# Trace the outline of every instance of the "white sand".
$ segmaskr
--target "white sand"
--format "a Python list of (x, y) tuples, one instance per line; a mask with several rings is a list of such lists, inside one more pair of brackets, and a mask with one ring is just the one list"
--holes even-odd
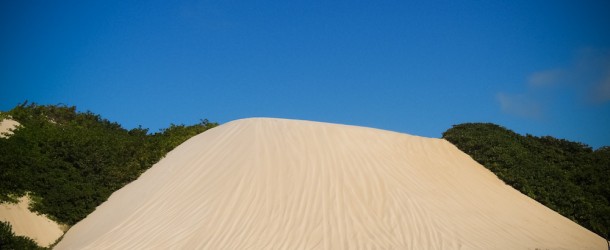
[(93, 213), (70, 229), (56, 249), (361, 249), (607, 249), (605, 240), (504, 184), (496, 176), (445, 140), (425, 138), (368, 128), (301, 121), (255, 118), (231, 122), (194, 137), (175, 149), (138, 179), (115, 193)]
[(0, 204), (0, 221), (5, 221), (10, 223), (13, 231), (16, 235), (25, 236), (33, 239), (39, 246), (48, 246), (56, 241), (64, 233), (61, 229), (60, 225), (43, 215), (39, 215), (30, 211), (28, 207), (30, 201), (28, 195), (20, 198), (18, 204), (14, 204), (4, 203)]
[(0, 138), (4, 138), (8, 137), (3, 133), (8, 133), (9, 135), (13, 133), (12, 130), (14, 130), (19, 124), (18, 122), (10, 119), (5, 119), (0, 121)]

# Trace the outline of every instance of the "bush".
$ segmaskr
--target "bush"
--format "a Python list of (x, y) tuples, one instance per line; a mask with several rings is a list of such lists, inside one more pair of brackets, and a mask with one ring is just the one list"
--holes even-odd
[(607, 238), (610, 227), (610, 156), (610, 147), (605, 147), (595, 150), (582, 143), (569, 141), (548, 136), (538, 137), (530, 135), (523, 136), (500, 126), (488, 123), (467, 123), (457, 125), (443, 133), (443, 138), (451, 142), (478, 162), (493, 172), (506, 183), (523, 193), (592, 231)]
[(70, 107), (62, 105), (42, 105), (24, 103), (5, 113), (21, 124), (12, 136), (0, 140), (0, 201), (10, 201), (11, 197), (20, 196), (28, 192), (37, 199), (32, 206), (33, 210), (47, 215), (56, 221), (68, 225), (72, 225), (84, 218), (103, 202), (115, 191), (134, 180), (171, 150), (189, 138), (217, 125), (206, 120), (191, 126), (173, 125), (169, 128), (153, 134), (148, 133), (148, 129), (138, 128), (126, 130), (117, 123), (108, 121), (91, 112), (77, 112), (74, 106)]

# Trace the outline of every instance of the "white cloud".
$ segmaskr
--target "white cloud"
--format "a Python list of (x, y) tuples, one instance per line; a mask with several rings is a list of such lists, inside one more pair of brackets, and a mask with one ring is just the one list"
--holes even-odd
[(606, 76), (594, 86), (593, 91), (589, 93), (590, 95), (591, 100), (596, 103), (604, 103), (610, 101), (610, 66), (606, 72)]
[[(575, 102), (569, 105), (605, 105), (610, 102), (610, 50), (590, 49), (591, 48), (578, 51), (571, 65), (534, 72), (528, 76), (524, 84), (525, 90), (521, 93), (514, 94), (498, 93), (496, 97), (501, 109), (505, 113), (526, 118), (539, 119), (544, 117), (544, 112), (549, 108), (557, 107), (561, 101), (564, 106), (566, 102)], [(544, 103), (544, 109), (541, 103)]]
[(580, 92), (588, 103), (597, 104), (604, 104), (610, 101), (610, 72), (610, 50), (588, 49), (580, 50), (577, 60), (573, 67), (569, 68), (570, 72), (568, 80), (573, 84), (576, 91)]
[(562, 76), (563, 72), (561, 69), (551, 69), (553, 70), (548, 70), (532, 73), (528, 78), (528, 82), (530, 86), (539, 87), (548, 86), (557, 84), (560, 80)]
[(520, 117), (534, 119), (538, 120), (543, 118), (543, 110), (542, 105), (526, 95), (512, 95), (503, 93), (499, 93), (496, 95), (496, 99), (500, 104), (500, 106), (503, 112)]

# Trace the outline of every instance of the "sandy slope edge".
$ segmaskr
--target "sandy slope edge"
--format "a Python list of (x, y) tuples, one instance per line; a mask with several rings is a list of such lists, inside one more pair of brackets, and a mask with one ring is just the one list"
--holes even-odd
[(48, 246), (53, 243), (62, 236), (64, 232), (61, 230), (61, 226), (57, 223), (42, 215), (37, 214), (29, 210), (28, 207), (30, 200), (28, 196), (20, 197), (18, 204), (8, 204), (6, 203), (0, 204), (0, 221), (5, 221), (11, 224), (13, 231), (17, 235), (26, 236), (33, 239), (39, 246)]
[(133, 249), (170, 248), (193, 249), (353, 249), (357, 248), (412, 249), (607, 249), (605, 240), (504, 184), (496, 176), (445, 140), (425, 138), (369, 128), (294, 120), (253, 118), (230, 122), (192, 138), (178, 147), (136, 180), (115, 193), (93, 213), (70, 229), (56, 249)]

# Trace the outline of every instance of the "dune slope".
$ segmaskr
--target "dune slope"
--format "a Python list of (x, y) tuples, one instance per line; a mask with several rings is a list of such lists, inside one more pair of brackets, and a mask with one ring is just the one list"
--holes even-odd
[(192, 138), (178, 147), (136, 180), (115, 193), (93, 213), (70, 229), (55, 249), (170, 249), (354, 249), (358, 248), (411, 249), (607, 249), (605, 240), (506, 185), (490, 172), (446, 141), (360, 127), (283, 119), (253, 118), (230, 122)]
[[(30, 201), (28, 196), (19, 197), (19, 201), (17, 204), (5, 203), (0, 203), (0, 221), (4, 221), (10, 223), (13, 231), (15, 235), (26, 236), (34, 240), (39, 246), (48, 246), (56, 241), (56, 240), (64, 234), (59, 224), (43, 215), (35, 213), (29, 210), (28, 207)], [(0, 242), (0, 249), (2, 244)]]

